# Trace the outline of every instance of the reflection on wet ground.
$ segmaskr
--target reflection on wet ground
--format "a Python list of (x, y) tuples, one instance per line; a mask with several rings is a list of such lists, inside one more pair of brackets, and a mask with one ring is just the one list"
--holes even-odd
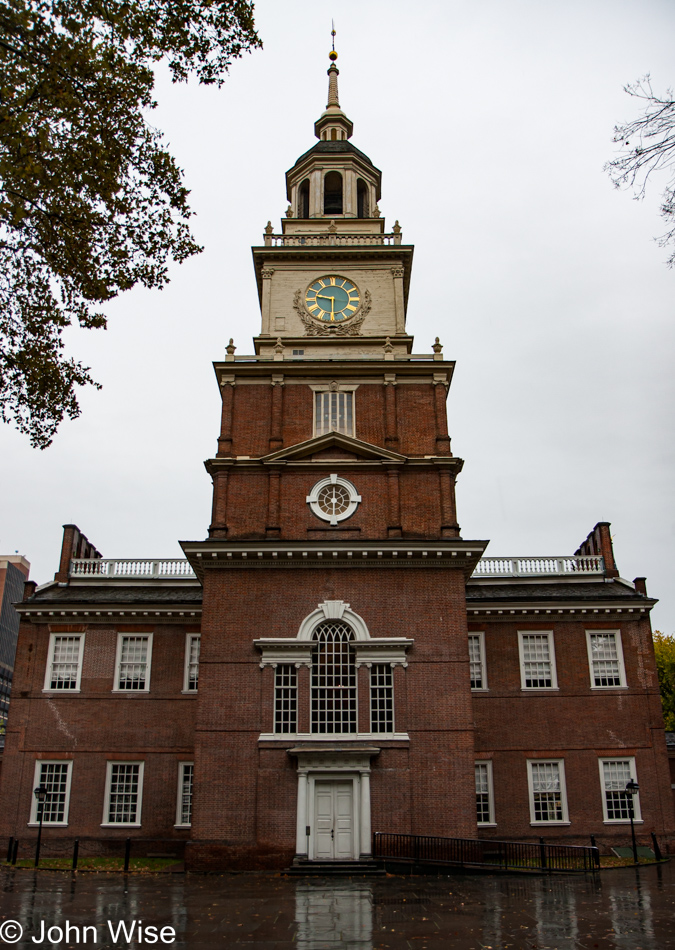
[[(66, 948), (83, 944), (83, 927), (88, 924), (86, 943), (102, 948), (127, 945), (125, 938), (113, 943), (107, 922), (174, 928), (175, 942), (154, 947), (224, 948), (234, 944), (242, 950), (329, 950), (339, 947), (356, 950), (522, 950), (595, 950), (668, 950), (675, 947), (675, 862), (657, 867), (612, 870), (599, 875), (560, 877), (503, 875), (356, 879), (292, 879), (268, 875), (168, 875), (137, 876), (52, 873), (6, 869), (0, 872), (0, 945), (7, 920), (20, 921), (25, 933), (16, 946), (34, 948), (43, 930), (58, 926), (65, 935), (61, 941), (57, 930), (40, 946)], [(141, 941), (136, 930), (135, 946), (150, 942), (145, 931)], [(66, 940), (66, 920), (72, 928)]]

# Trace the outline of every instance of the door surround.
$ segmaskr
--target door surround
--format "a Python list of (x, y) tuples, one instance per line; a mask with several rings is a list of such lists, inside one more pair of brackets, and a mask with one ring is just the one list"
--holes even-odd
[(312, 746), (308, 742), (307, 746), (297, 746), (287, 751), (297, 759), (298, 787), (296, 833), (296, 859), (302, 861), (315, 860), (315, 806), (317, 782), (351, 782), (353, 790), (352, 799), (353, 829), (352, 834), (352, 860), (369, 860), (371, 856), (371, 818), (370, 785), (371, 759), (381, 751), (378, 747), (366, 746), (347, 748), (335, 744), (333, 748)]

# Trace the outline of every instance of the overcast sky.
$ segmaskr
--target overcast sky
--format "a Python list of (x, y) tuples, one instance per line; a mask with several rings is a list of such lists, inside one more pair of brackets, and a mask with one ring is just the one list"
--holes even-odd
[(647, 575), (648, 593), (661, 599), (653, 614), (654, 627), (675, 633), (673, 470), (673, 383), (675, 275), (653, 238), (663, 232), (657, 179), (644, 203), (614, 189), (602, 167), (613, 155), (612, 126), (637, 114), (638, 106), (621, 88), (649, 71), (659, 92), (675, 84), (673, 0), (463, 0), (385, 0), (258, 0), (255, 14), (264, 49), (234, 64), (223, 90), (172, 85), (160, 74), (152, 123), (163, 130), (192, 190), (195, 235), (205, 246), (204, 254), (175, 269), (164, 292), (133, 291), (109, 305), (109, 331), (68, 331), (68, 352), (92, 367), (104, 390), (82, 393), (82, 418), (63, 424), (51, 448), (41, 453), (8, 426), (0, 427), (4, 482), (0, 553), (24, 553), (38, 582), (49, 581), (57, 567), (62, 523), (75, 522), (106, 557), (182, 556), (177, 539), (203, 539), (210, 520), (210, 482), (201, 462), (215, 454), (219, 423), (219, 394), (211, 364), (233, 335), (240, 355), (252, 352), (251, 338), (259, 329), (259, 312), (250, 252), (269, 218), (277, 224), (286, 207), (284, 173), (313, 142), (313, 123), (325, 106), (331, 16), (336, 20), (341, 105), (355, 124), (353, 140), (383, 172), (382, 212), (389, 228), (399, 218), (405, 242), (416, 245), (408, 317), (416, 351), (428, 352), (436, 335), (457, 366), (448, 402), (453, 451), (466, 460), (458, 485), (458, 512), (464, 538), (491, 538), (487, 555), (556, 555), (572, 553), (598, 520), (610, 520), (621, 576)]

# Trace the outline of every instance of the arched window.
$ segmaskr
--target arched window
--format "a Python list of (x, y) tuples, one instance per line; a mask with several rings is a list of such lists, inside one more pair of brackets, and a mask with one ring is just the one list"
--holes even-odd
[(337, 138), (337, 130), (333, 128), (332, 130), (331, 128), (331, 140), (336, 142)]
[(321, 623), (314, 632), (313, 638), (311, 678), (311, 733), (332, 734), (357, 733), (356, 676), (355, 651), (352, 643), (354, 636), (351, 626), (340, 620), (329, 620)]
[(342, 176), (339, 172), (331, 171), (326, 174), (324, 181), (324, 215), (343, 214), (343, 189)]
[(298, 201), (297, 218), (309, 218), (309, 207), (310, 185), (309, 179), (307, 177), (300, 185), (298, 191)]
[(359, 178), (357, 180), (357, 218), (365, 218), (369, 217), (369, 201), (368, 188), (366, 183), (363, 179)]

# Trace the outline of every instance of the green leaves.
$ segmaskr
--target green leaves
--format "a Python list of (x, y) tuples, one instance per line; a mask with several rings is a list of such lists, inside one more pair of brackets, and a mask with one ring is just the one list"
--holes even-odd
[(664, 634), (658, 631), (654, 631), (653, 638), (665, 730), (669, 732), (675, 732), (675, 638)]
[(87, 368), (63, 357), (62, 328), (72, 323), (89, 328), (106, 326), (100, 305), (137, 284), (154, 289), (165, 285), (170, 261), (183, 261), (201, 250), (187, 226), (191, 213), (181, 171), (163, 146), (161, 134), (148, 125), (143, 111), (153, 107), (153, 63), (165, 58), (176, 82), (193, 73), (204, 83), (221, 84), (232, 60), (261, 43), (254, 30), (252, 3), (227, 0), (0, 0), (0, 416), (28, 434), (34, 447), (49, 445), (62, 418), (80, 414), (74, 387), (93, 383)]

